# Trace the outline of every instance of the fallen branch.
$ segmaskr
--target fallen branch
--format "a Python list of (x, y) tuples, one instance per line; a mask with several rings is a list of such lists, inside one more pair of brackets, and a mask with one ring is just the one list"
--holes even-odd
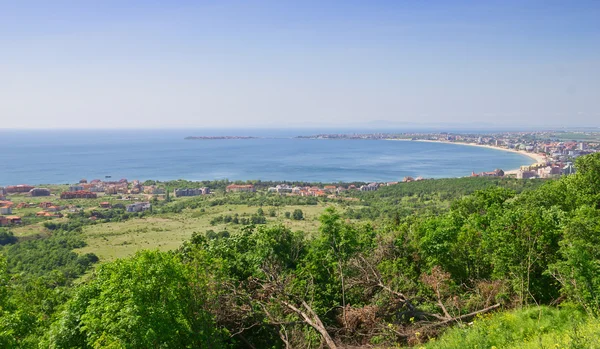
[(427, 329), (446, 325), (447, 324), (453, 322), (458, 322), (475, 316), (479, 314), (487, 312), (500, 307), (501, 306), (499, 303), (489, 307), (460, 316), (435, 323), (426, 326), (423, 328), (427, 328)]

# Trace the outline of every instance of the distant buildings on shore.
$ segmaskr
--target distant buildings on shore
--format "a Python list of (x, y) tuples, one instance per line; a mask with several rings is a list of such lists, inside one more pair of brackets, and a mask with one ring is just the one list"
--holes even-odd
[(210, 194), (210, 190), (207, 186), (202, 188), (186, 188), (184, 189), (178, 188), (174, 190), (174, 196), (177, 197), (182, 197), (197, 196)]

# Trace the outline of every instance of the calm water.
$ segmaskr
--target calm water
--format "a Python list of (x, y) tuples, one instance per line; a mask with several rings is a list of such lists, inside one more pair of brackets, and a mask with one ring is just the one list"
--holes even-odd
[[(403, 141), (313, 140), (289, 138), (298, 135), (315, 134), (318, 130), (230, 130), (108, 131), (14, 131), (0, 130), (0, 185), (59, 183), (72, 183), (84, 178), (89, 180), (110, 175), (114, 179), (154, 179), (158, 180), (181, 179), (197, 180), (228, 179), (296, 180), (329, 182), (346, 181), (395, 181), (407, 176), (432, 178), (468, 176), (472, 171), (490, 171), (496, 168), (513, 169), (532, 162), (525, 156), (496, 150), (456, 145)], [(184, 136), (197, 136), (202, 135), (231, 135), (269, 137), (281, 137), (274, 139), (232, 140), (184, 140)]]

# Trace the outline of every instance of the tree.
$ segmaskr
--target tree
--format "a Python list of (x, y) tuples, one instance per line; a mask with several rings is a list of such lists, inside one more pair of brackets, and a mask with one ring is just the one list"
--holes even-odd
[(600, 153), (596, 153), (577, 158), (575, 165), (578, 172), (566, 178), (567, 186), (571, 195), (571, 200), (576, 202), (578, 205), (591, 205), (600, 210)]
[(563, 293), (573, 300), (581, 305), (590, 313), (594, 315), (600, 315), (600, 211), (590, 206), (583, 206), (575, 212), (574, 217), (565, 225), (564, 238), (560, 243), (560, 254), (562, 258), (549, 268), (550, 273), (561, 283)]
[(48, 347), (79, 347), (83, 348), (102, 347), (153, 348), (160, 347), (204, 347), (217, 346), (220, 342), (220, 334), (215, 325), (213, 318), (204, 308), (205, 295), (192, 288), (189, 272), (181, 261), (171, 253), (166, 253), (155, 251), (143, 251), (133, 257), (102, 265), (90, 283), (79, 288), (73, 299), (67, 304), (66, 309), (53, 325), (48, 337)]
[(295, 220), (302, 220), (304, 219), (304, 215), (302, 210), (300, 209), (296, 209), (293, 211), (292, 218)]

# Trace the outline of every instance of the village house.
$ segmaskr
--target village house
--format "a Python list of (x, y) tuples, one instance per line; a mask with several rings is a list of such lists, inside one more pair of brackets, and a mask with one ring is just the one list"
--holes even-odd
[(64, 216), (60, 213), (53, 213), (45, 211), (41, 211), (36, 213), (36, 216), (39, 217), (56, 218), (60, 218)]
[(140, 212), (146, 211), (151, 209), (151, 204), (148, 202), (137, 202), (126, 206), (126, 211), (131, 213)]
[(50, 196), (51, 194), (50, 190), (46, 188), (34, 188), (29, 192), (32, 197)]
[(231, 184), (233, 185), (228, 185), (226, 188), (226, 192), (254, 192), (255, 190), (254, 186), (249, 184), (247, 185), (241, 185)]
[(49, 212), (57, 212), (63, 209), (61, 208), (63, 207), (53, 205), (53, 206), (48, 207), (47, 210)]
[(16, 207), (17, 209), (30, 208), (31, 206), (30, 204), (23, 202), (19, 203)]
[(7, 222), (7, 225), (12, 224), (21, 224), (22, 222), (21, 217), (19, 216), (6, 216), (5, 218)]
[(0, 187), (0, 196), (3, 196), (7, 194), (6, 189), (4, 187)]
[(108, 209), (112, 208), (112, 205), (108, 202), (102, 202), (99, 204), (100, 208), (103, 208)]
[(12, 207), (10, 206), (1, 206), (0, 209), (0, 214), (4, 215), (8, 215), (12, 214)]
[(378, 185), (377, 183), (370, 183), (366, 185), (362, 185), (359, 189), (361, 191), (373, 191), (377, 190), (379, 186)]
[(336, 186), (332, 185), (325, 185), (323, 189), (325, 192), (332, 193), (336, 191)]
[(290, 186), (286, 184), (280, 184), (274, 187), (270, 187), (268, 190), (269, 192), (286, 193), (293, 193), (293, 188)]

